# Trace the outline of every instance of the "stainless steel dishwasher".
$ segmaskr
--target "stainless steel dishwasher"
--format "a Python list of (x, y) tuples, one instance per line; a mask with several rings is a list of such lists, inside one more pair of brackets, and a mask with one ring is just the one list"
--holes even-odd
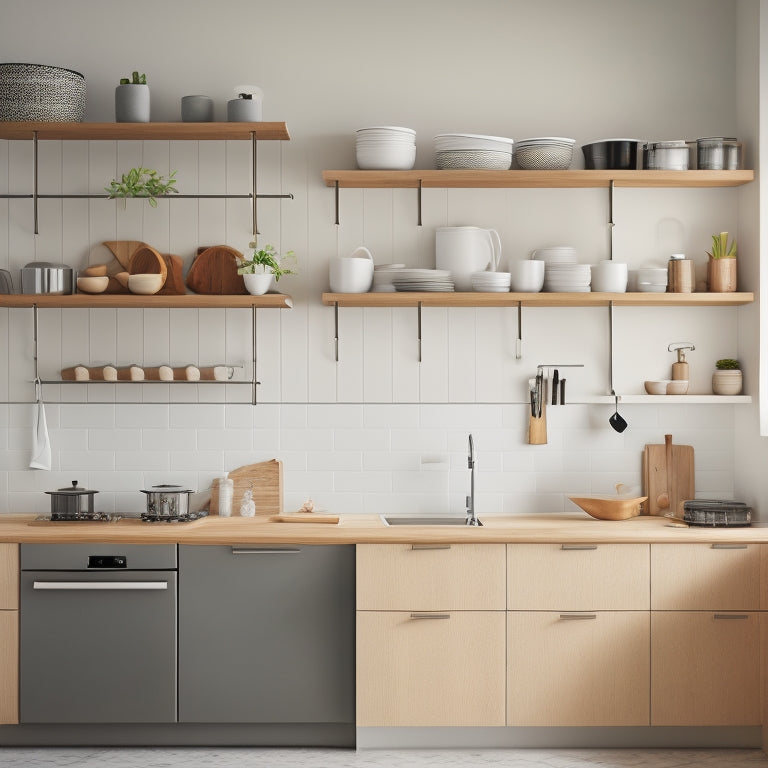
[(67, 544), (22, 544), (20, 548), (21, 566), (20, 605), (20, 723), (169, 723), (177, 720), (177, 547), (173, 545)]

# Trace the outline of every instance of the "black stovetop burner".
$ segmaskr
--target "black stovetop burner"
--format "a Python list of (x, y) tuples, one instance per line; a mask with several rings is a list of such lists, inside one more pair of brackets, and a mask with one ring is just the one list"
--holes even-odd
[(48, 518), (43, 516), (36, 519), (57, 522), (115, 522), (121, 519), (121, 515), (102, 512), (86, 512), (70, 513), (52, 512)]
[(181, 523), (194, 521), (207, 516), (208, 514), (206, 510), (202, 510), (198, 512), (190, 512), (180, 515), (163, 514), (159, 515), (146, 512), (141, 513), (141, 520), (148, 522), (177, 522)]

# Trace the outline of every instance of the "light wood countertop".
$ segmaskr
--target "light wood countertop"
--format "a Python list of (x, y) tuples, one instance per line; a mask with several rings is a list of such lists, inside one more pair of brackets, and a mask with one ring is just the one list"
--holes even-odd
[(0, 515), (0, 543), (59, 543), (104, 542), (149, 544), (156, 543), (178, 543), (198, 545), (223, 544), (345, 544), (368, 543), (531, 543), (552, 542), (575, 543), (692, 543), (697, 542), (768, 543), (768, 527), (726, 528), (671, 527), (665, 518), (642, 516), (623, 521), (600, 521), (579, 513), (566, 515), (482, 516), (483, 527), (445, 526), (386, 526), (377, 515), (341, 515), (339, 524), (290, 523), (272, 522), (267, 518), (211, 517), (187, 523), (147, 523), (133, 517), (107, 523), (65, 523), (35, 522), (35, 516)]

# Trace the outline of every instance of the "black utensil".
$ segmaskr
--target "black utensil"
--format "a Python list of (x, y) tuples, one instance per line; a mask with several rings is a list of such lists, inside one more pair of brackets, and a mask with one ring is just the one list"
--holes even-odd
[(628, 424), (624, 418), (618, 413), (618, 397), (614, 392), (615, 402), (615, 412), (609, 419), (609, 424), (616, 432), (621, 433), (627, 428)]
[(558, 405), (559, 383), (559, 373), (558, 369), (555, 369), (553, 374), (552, 385), (552, 398), (551, 402), (553, 406)]

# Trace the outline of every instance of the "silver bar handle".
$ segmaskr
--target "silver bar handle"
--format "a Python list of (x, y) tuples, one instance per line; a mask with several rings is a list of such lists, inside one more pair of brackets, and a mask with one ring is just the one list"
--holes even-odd
[(597, 619), (597, 613), (563, 613), (559, 615), (560, 620), (593, 620)]
[(750, 615), (746, 614), (721, 614), (716, 613), (712, 616), (716, 620), (748, 620)]
[(422, 550), (451, 550), (451, 544), (412, 544), (411, 549), (415, 551)]
[(598, 550), (598, 545), (565, 544), (561, 544), (561, 550), (566, 551), (577, 551)]
[(302, 552), (300, 548), (259, 548), (237, 547), (232, 547), (232, 554), (235, 555), (247, 554), (245, 555), (256, 554), (294, 554)]
[(419, 612), (413, 612), (409, 614), (411, 620), (446, 620), (451, 618), (451, 613)]
[(33, 584), (33, 590), (74, 590), (79, 591), (90, 590), (107, 590), (111, 591), (130, 590), (150, 591), (159, 590), (168, 590), (168, 582), (119, 582), (115, 581), (97, 582), (45, 582), (35, 581)]
[(747, 544), (735, 544), (717, 543), (713, 543), (711, 546), (712, 549), (730, 550), (745, 549), (749, 548)]

